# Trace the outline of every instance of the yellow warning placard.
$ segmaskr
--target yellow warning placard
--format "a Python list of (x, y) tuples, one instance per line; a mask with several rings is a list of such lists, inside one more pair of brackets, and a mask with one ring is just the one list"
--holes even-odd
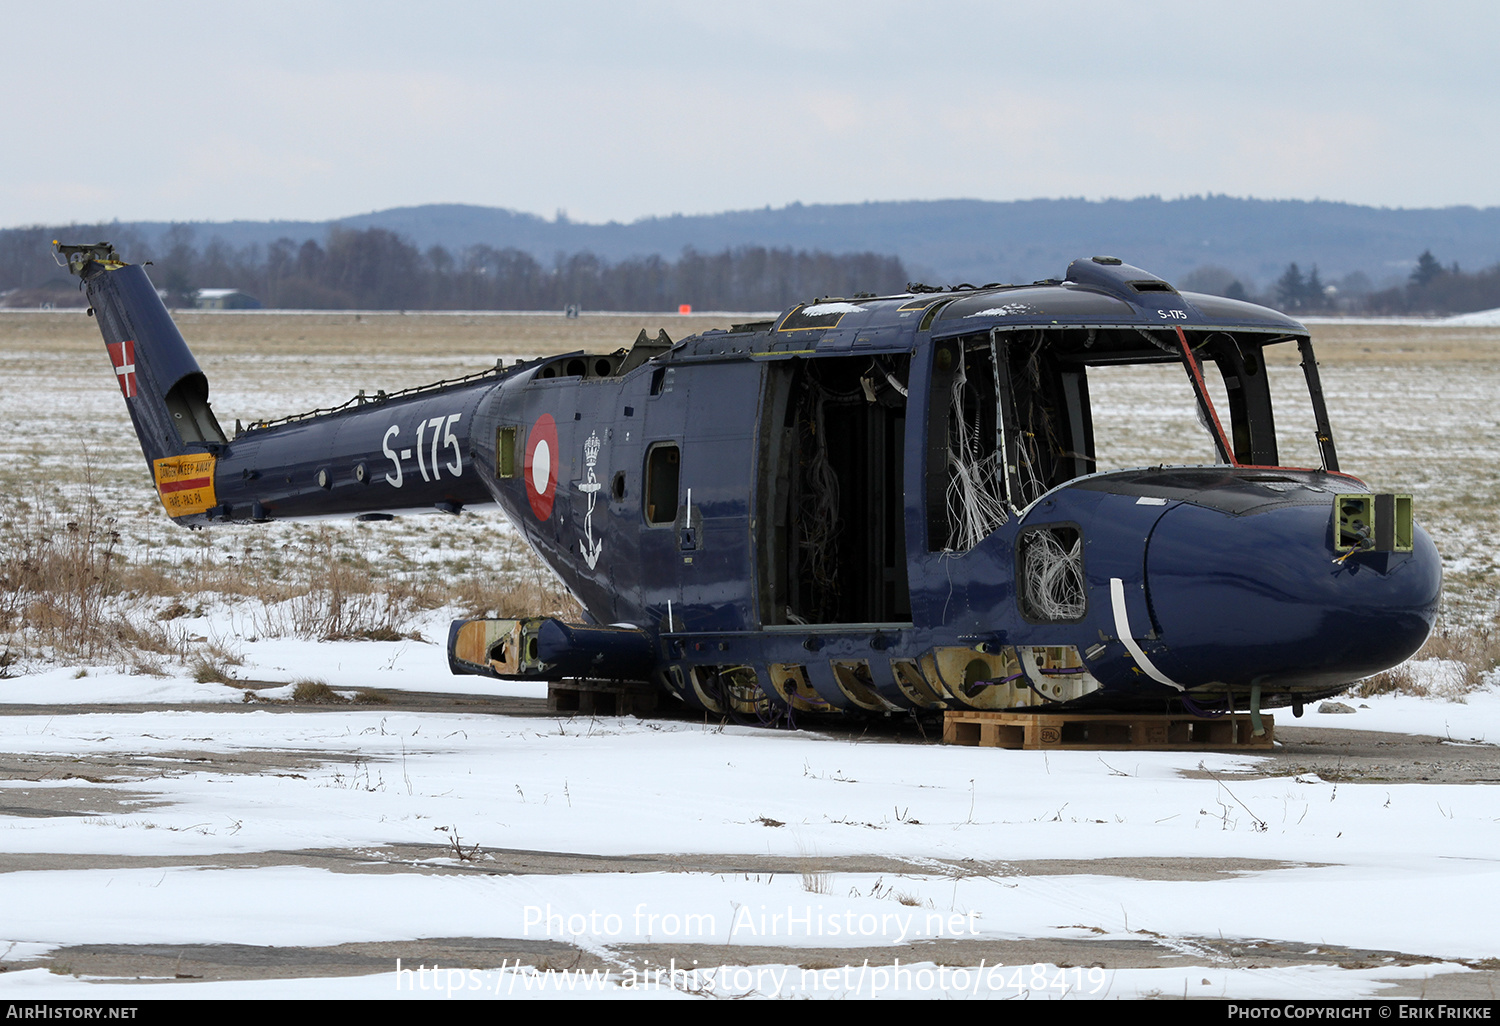
[(217, 505), (214, 486), (215, 457), (207, 454), (191, 454), (153, 460), (156, 488), (169, 516), (178, 517), (201, 512)]

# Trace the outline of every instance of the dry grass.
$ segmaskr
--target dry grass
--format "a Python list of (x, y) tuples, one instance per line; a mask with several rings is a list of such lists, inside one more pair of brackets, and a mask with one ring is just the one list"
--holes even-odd
[(1404, 663), (1359, 682), (1353, 692), (1359, 697), (1366, 698), (1378, 695), (1393, 694), (1425, 696), (1429, 695), (1429, 689), (1420, 682), (1408, 665)]
[(1483, 630), (1451, 631), (1444, 627), (1437, 629), (1419, 652), (1416, 658), (1453, 660), (1480, 668), (1479, 672), (1487, 672), (1500, 663), (1500, 616)]
[[(117, 519), (96, 496), (90, 478), (76, 501), (58, 497), (20, 499), (0, 495), (0, 643), (10, 662), (29, 656), (92, 659), (117, 657), (140, 672), (162, 673), (162, 659), (141, 659), (145, 656), (185, 656), (184, 634), (169, 625), (185, 613), (186, 581), (173, 579), (159, 569), (131, 567), (119, 551), (121, 540)], [(165, 595), (176, 598), (160, 616), (153, 616), (135, 600)]]
[(166, 642), (123, 625), (106, 614), (107, 600), (119, 591), (118, 530), (90, 487), (78, 509), (58, 509), (58, 504), (39, 495), (31, 499), (0, 498), (0, 630), (7, 651), (27, 644), (48, 646), (56, 651), (90, 657), (136, 642), (146, 642), (154, 651), (166, 651)]
[(177, 563), (134, 564), (122, 552), (117, 520), (88, 489), (74, 503), (0, 497), (0, 676), (22, 661), (112, 660), (131, 673), (167, 674), (175, 664), (203, 683), (231, 683), (243, 657), (226, 644), (191, 638), (187, 622), (223, 600), (242, 608), (257, 638), (295, 637), (319, 640), (421, 640), (413, 622), (423, 613), (449, 603), (474, 616), (561, 615), (576, 619), (582, 611), (546, 568), (512, 536), (502, 536), (493, 572), (453, 574), (447, 561), (416, 562), (400, 558), (399, 546), (374, 557), (366, 536), (320, 527), (281, 543), (248, 533), (223, 534), (243, 544), (224, 545), (206, 531), (178, 534)]
[(108, 628), (115, 643), (128, 650), (153, 653), (157, 655), (182, 658), (186, 650), (186, 640), (183, 632), (149, 619), (144, 619), (138, 622), (123, 617), (107, 616)]
[(410, 619), (416, 613), (439, 606), (447, 598), (437, 588), (397, 577), (377, 578), (365, 555), (339, 547), (330, 532), (323, 530), (312, 547), (309, 565), (314, 569), (307, 583), (295, 586), (278, 606), (268, 606), (262, 623), (261, 636), (294, 636), (323, 640), (361, 640), (394, 641), (411, 636)]
[[(1455, 364), (1471, 367), (1476, 363), (1500, 363), (1500, 329), (1489, 327), (1460, 328), (1425, 324), (1385, 324), (1332, 323), (1311, 325), (1310, 331), (1320, 363), (1343, 366), (1376, 363), (1383, 365), (1438, 364)], [(1297, 362), (1295, 347), (1273, 347), (1267, 362)]]
[(821, 895), (831, 894), (832, 878), (832, 873), (825, 870), (819, 870), (808, 867), (801, 870), (801, 877), (804, 890), (809, 893)]
[(170, 671), (163, 661), (148, 654), (147, 653), (127, 653), (127, 660), (128, 671), (133, 675), (145, 675), (157, 677), (165, 677), (170, 675)]
[[(372, 348), (427, 354), (437, 351), (473, 359), (513, 354), (560, 353), (580, 349), (613, 349), (629, 345), (643, 328), (653, 337), (661, 327), (674, 339), (712, 328), (727, 328), (735, 316), (698, 315), (680, 316), (667, 313), (593, 314), (571, 319), (554, 314), (499, 313), (439, 314), (383, 312), (336, 312), (305, 314), (277, 312), (224, 313), (177, 310), (171, 315), (199, 358), (243, 354), (247, 349), (259, 352), (365, 354)], [(57, 314), (11, 310), (0, 314), (0, 333), (35, 340), (52, 346), (69, 344), (99, 347), (99, 327), (79, 309), (75, 314)]]
[(196, 683), (222, 683), (227, 684), (234, 683), (234, 678), (218, 663), (203, 655), (199, 655), (193, 659), (189, 667)]
[(318, 680), (307, 679), (295, 682), (293, 686), (292, 700), (298, 703), (321, 704), (347, 704), (348, 700), (334, 692), (326, 683)]
[(798, 867), (804, 891), (813, 894), (826, 895), (831, 893), (833, 874), (816, 852), (803, 850), (799, 842), (799, 854)]
[(454, 600), (470, 618), (492, 617), (508, 619), (540, 615), (554, 615), (565, 620), (578, 621), (582, 616), (582, 609), (556, 578), (538, 566), (530, 572), (512, 576), (500, 575), (485, 578), (471, 577), (458, 581), (454, 588)]

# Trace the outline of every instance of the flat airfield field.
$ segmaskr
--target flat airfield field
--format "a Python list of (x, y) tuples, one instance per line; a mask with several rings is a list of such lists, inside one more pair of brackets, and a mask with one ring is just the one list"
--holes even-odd
[[(1445, 559), (1445, 624), (1451, 627), (1487, 626), (1498, 608), (1500, 553), (1488, 543), (1500, 527), (1500, 328), (1459, 328), (1434, 324), (1320, 323), (1311, 327), (1342, 467), (1380, 490), (1412, 493), (1420, 522), (1432, 533)], [(393, 390), (484, 369), (495, 361), (580, 350), (609, 351), (629, 346), (641, 330), (666, 330), (673, 339), (757, 315), (586, 314), (572, 319), (552, 314), (397, 313), (177, 313), (175, 318), (211, 382), (214, 408), (223, 426), (342, 403), (358, 391)], [(0, 406), (0, 486), (10, 497), (70, 490), (90, 468), (94, 487), (125, 525), (127, 540), (169, 545), (173, 536), (140, 472), (141, 459), (122, 404), (109, 387), (109, 369), (94, 322), (78, 312), (6, 312), (0, 312), (0, 372), (6, 398)], [(1209, 460), (1207, 445), (1186, 401), (1164, 410), (1162, 394), (1181, 400), (1185, 394), (1176, 369), (1158, 366), (1092, 385), (1095, 425), (1101, 439), (1101, 465), (1133, 466)], [(1271, 363), (1285, 462), (1316, 466), (1306, 396), (1293, 351), (1284, 345)], [(449, 539), (451, 525), (426, 525)]]
[[(439, 641), (453, 616), (566, 610), (568, 602), (495, 512), (185, 532), (169, 524), (155, 499), (94, 322), (79, 312), (0, 312), (0, 559), (7, 559), (0, 628), (0, 997), (147, 997), (164, 987), (195, 996), (431, 996), (428, 977), (400, 977), (394, 965), (473, 969), (453, 996), (562, 989), (579, 969), (610, 993), (673, 961), (722, 974), (657, 981), (671, 995), (1386, 996), (1493, 996), (1500, 956), (1500, 873), (1492, 857), (1500, 804), (1500, 702), (1489, 675), (1465, 691), (1441, 683), (1446, 664), (1430, 659), (1407, 679), (1431, 693), (1347, 699), (1356, 715), (1280, 716), (1276, 754), (1021, 752), (931, 747), (911, 728), (780, 733), (686, 720), (581, 720), (546, 715), (542, 688), (448, 677)], [(1494, 625), (1500, 558), (1485, 542), (1500, 530), (1500, 329), (1339, 322), (1312, 326), (1342, 466), (1382, 491), (1409, 492), (1445, 558), (1445, 631), (1480, 635)], [(277, 313), (175, 314), (211, 384), (213, 406), (225, 428), (483, 369), (498, 359), (629, 346), (641, 329), (677, 337), (752, 315)], [(1091, 387), (1102, 457), (1117, 465), (1203, 461), (1209, 456), (1190, 408), (1164, 409), (1161, 390), (1184, 388), (1180, 372), (1115, 374)], [(1269, 359), (1280, 405), (1292, 404), (1301, 373), (1288, 356)], [(55, 594), (22, 593), (15, 582), (42, 565), (55, 576)], [(900, 960), (928, 977), (839, 975)], [(1308, 448), (1307, 430), (1287, 416), (1284, 452)]]

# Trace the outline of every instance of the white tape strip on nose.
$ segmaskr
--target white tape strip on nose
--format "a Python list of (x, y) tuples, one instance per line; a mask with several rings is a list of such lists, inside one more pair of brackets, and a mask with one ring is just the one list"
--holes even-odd
[(1171, 680), (1156, 667), (1134, 639), (1130, 626), (1126, 609), (1123, 580), (1117, 578), (1110, 578), (1110, 592), (1114, 624), (1117, 635), (1141, 669), (1152, 679), (1185, 692), (1185, 687)]

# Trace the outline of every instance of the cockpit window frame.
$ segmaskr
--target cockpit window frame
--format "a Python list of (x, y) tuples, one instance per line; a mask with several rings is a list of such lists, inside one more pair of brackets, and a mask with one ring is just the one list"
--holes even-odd
[[(1024, 333), (1060, 331), (1072, 335), (1069, 344), (1047, 349), (1062, 368), (1077, 368), (1077, 380), (1070, 383), (1059, 377), (1069, 423), (1059, 425), (1070, 448), (1060, 453), (1039, 494), (1094, 472), (1097, 462), (1086, 374), (1091, 367), (1175, 362), (1183, 367), (1221, 462), (1228, 466), (1339, 471), (1339, 465), (1310, 336), (1243, 327), (1161, 325), (1044, 326), (1020, 324), (993, 326), (987, 332), (999, 409), (995, 418), (995, 450), (1003, 454), (1003, 500), (1013, 515), (1022, 515), (1040, 496), (1028, 494), (1021, 482), (1019, 442), (1024, 433), (1016, 411), (1011, 348)], [(1265, 347), (1296, 341), (1314, 415), (1321, 468), (1292, 467), (1282, 463), (1276, 443), (1275, 412), (1265, 370)], [(945, 542), (947, 513), (940, 507), (941, 447), (931, 433), (948, 425), (936, 387), (929, 398), (927, 461), (929, 551), (962, 551)], [(1222, 422), (1205, 383), (1203, 361), (1214, 363), (1224, 380), (1228, 422)], [(940, 352), (961, 359), (979, 333), (933, 338), (934, 374)], [(1074, 460), (1072, 477), (1061, 478), (1068, 457)], [(1124, 348), (1121, 343), (1131, 336), (1147, 344)]]

